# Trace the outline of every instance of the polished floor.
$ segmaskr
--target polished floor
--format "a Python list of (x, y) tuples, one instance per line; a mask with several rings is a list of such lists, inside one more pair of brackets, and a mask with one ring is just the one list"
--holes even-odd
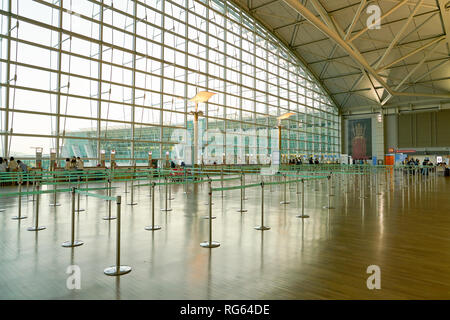
[[(86, 243), (74, 249), (61, 247), (62, 243), (70, 239), (70, 194), (58, 194), (59, 207), (50, 207), (51, 195), (41, 196), (40, 223), (48, 228), (39, 232), (26, 231), (33, 222), (33, 203), (23, 196), (22, 213), (29, 217), (21, 221), (10, 220), (17, 214), (17, 198), (0, 198), (0, 207), (7, 210), (0, 213), (0, 299), (450, 299), (450, 178), (439, 177), (434, 181), (413, 182), (405, 187), (399, 176), (379, 179), (379, 195), (374, 182), (362, 181), (366, 198), (361, 200), (360, 181), (345, 174), (345, 179), (334, 179), (331, 202), (334, 209), (322, 209), (329, 202), (326, 182), (310, 183), (305, 185), (305, 212), (311, 216), (307, 219), (297, 219), (301, 206), (301, 196), (296, 194), (295, 184), (288, 189), (289, 205), (281, 205), (284, 187), (265, 188), (265, 224), (272, 228), (263, 232), (253, 229), (260, 224), (261, 202), (261, 188), (247, 189), (246, 213), (238, 213), (240, 190), (214, 193), (213, 202), (213, 240), (221, 242), (220, 248), (204, 249), (199, 244), (208, 238), (208, 221), (202, 218), (208, 212), (206, 186), (190, 186), (190, 195), (183, 194), (183, 185), (172, 188), (171, 212), (162, 212), (164, 192), (156, 190), (156, 221), (163, 229), (153, 232), (143, 230), (150, 222), (150, 200), (148, 187), (136, 188), (135, 200), (139, 205), (129, 206), (130, 193), (124, 194), (123, 183), (112, 194), (122, 194), (122, 263), (133, 268), (132, 273), (118, 277), (107, 277), (102, 271), (115, 263), (116, 221), (101, 220), (107, 211), (106, 201), (82, 196), (81, 206), (87, 210), (76, 215), (76, 238)], [(369, 290), (366, 285), (368, 265), (378, 265), (381, 270), (381, 290)], [(78, 264), (81, 271), (81, 290), (67, 290), (67, 267)], [(1, 192), (13, 191), (15, 188), (2, 188)], [(237, 185), (236, 180), (226, 185)]]

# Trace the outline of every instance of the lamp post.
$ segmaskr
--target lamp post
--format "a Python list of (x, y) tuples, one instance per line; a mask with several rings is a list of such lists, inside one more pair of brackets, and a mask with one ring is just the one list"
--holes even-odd
[(198, 163), (198, 122), (199, 116), (203, 116), (204, 115), (202, 111), (198, 111), (198, 104), (201, 103), (206, 103), (215, 93), (204, 91), (196, 93), (196, 96), (189, 100), (190, 101), (195, 103), (195, 111), (190, 112), (188, 113), (194, 116), (194, 166), (199, 164)]
[(278, 149), (280, 153), (280, 157), (281, 159), (282, 139), (282, 126), (281, 124), (282, 120), (288, 119), (289, 118), (294, 115), (296, 114), (292, 112), (289, 112), (277, 117), (278, 122), (277, 126), (278, 130)]

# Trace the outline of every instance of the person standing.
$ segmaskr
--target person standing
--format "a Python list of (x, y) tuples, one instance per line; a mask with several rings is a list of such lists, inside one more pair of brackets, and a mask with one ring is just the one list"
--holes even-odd
[(6, 172), (7, 170), (7, 165), (5, 160), (4, 162), (4, 159), (0, 157), (0, 172)]
[(20, 160), (17, 160), (17, 163), (20, 170), (21, 171), (25, 173), (29, 172), (28, 171), (28, 169), (27, 165)]
[(76, 168), (79, 170), (83, 170), (84, 168), (84, 164), (83, 160), (79, 157), (77, 157), (76, 164)]
[(18, 164), (14, 158), (15, 157), (11, 157), (10, 160), (8, 167), (10, 172), (16, 172), (20, 169), (19, 168)]

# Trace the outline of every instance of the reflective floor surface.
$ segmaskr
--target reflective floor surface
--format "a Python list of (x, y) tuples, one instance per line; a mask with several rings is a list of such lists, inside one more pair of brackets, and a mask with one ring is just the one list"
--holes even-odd
[[(70, 239), (71, 207), (70, 194), (58, 194), (59, 207), (51, 207), (52, 195), (41, 196), (39, 224), (47, 228), (38, 232), (26, 231), (33, 224), (35, 203), (22, 198), (22, 213), (29, 217), (21, 221), (10, 220), (17, 214), (17, 198), (0, 198), (0, 207), (7, 210), (0, 213), (0, 299), (450, 299), (450, 178), (439, 177), (434, 181), (412, 183), (405, 187), (399, 177), (379, 180), (379, 196), (373, 178), (371, 183), (346, 177), (334, 179), (331, 201), (332, 209), (323, 209), (328, 203), (328, 189), (326, 181), (305, 184), (305, 213), (311, 216), (307, 219), (295, 218), (301, 211), (301, 197), (293, 183), (288, 189), (289, 205), (282, 205), (284, 186), (265, 187), (265, 224), (272, 229), (263, 232), (254, 229), (261, 221), (261, 188), (248, 189), (245, 194), (249, 199), (244, 202), (247, 213), (239, 213), (240, 190), (213, 193), (213, 240), (220, 242), (220, 247), (212, 249), (202, 248), (199, 244), (208, 239), (208, 220), (202, 219), (208, 212), (207, 184), (189, 187), (190, 194), (184, 194), (183, 186), (173, 186), (172, 191), (171, 212), (159, 211), (164, 205), (164, 188), (156, 188), (155, 207), (155, 222), (163, 228), (158, 231), (145, 231), (150, 222), (151, 200), (148, 187), (136, 188), (135, 206), (128, 205), (131, 195), (124, 192), (124, 184), (116, 183), (113, 193), (123, 195), (121, 246), (121, 263), (132, 267), (132, 271), (120, 277), (109, 277), (102, 270), (115, 264), (117, 220), (106, 221), (101, 218), (107, 214), (106, 200), (81, 196), (81, 207), (88, 210), (75, 214), (76, 239), (85, 242), (81, 247), (63, 248), (62, 243)], [(367, 267), (375, 264), (381, 269), (381, 290), (367, 289)], [(81, 289), (68, 290), (69, 266), (79, 266)], [(12, 192), (14, 187), (2, 188), (0, 192)], [(225, 183), (229, 186), (238, 184), (239, 180)], [(362, 200), (360, 184), (364, 187)], [(115, 216), (115, 203), (112, 212)]]

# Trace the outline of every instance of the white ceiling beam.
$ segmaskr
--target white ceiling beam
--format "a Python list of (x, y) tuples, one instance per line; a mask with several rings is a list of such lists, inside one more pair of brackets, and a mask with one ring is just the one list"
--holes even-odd
[(382, 62), (391, 52), (391, 51), (398, 42), (402, 36), (404, 32), (409, 25), (413, 19), (414, 16), (420, 8), (420, 7), (424, 0), (420, 0), (416, 5), (412, 13), (407, 20), (396, 34), (394, 38), (391, 42), (379, 61), (377, 63), (374, 67), (376, 70)]
[(450, 62), (450, 58), (447, 60), (443, 61), (432, 68), (427, 72), (423, 74), (418, 78), (412, 82), (412, 84), (416, 84), (417, 83), (421, 80), (427, 76), (431, 74), (435, 71), (440, 68), (444, 65)]
[(448, 0), (439, 0), (439, 4), (441, 16), (443, 24), (443, 26), (445, 30), (447, 38), (447, 42), (450, 47), (450, 5)]
[[(295, 48), (297, 47), (306, 46), (312, 44), (330, 40), (328, 37), (326, 38), (318, 39), (316, 40), (300, 44), (294, 46)], [(431, 14), (439, 13), (441, 11), (438, 9), (434, 9), (436, 10), (433, 10), (422, 13), (417, 14), (417, 15), (413, 17), (416, 18)], [(405, 18), (395, 19), (397, 20), (387, 21), (387, 22), (382, 25), (385, 26), (386, 26), (400, 22), (405, 21), (409, 18), (406, 17)], [(305, 23), (305, 20), (301, 22), (301, 24)], [(358, 32), (362, 30), (358, 30), (354, 32)]]
[[(399, 90), (404, 83), (421, 67), (431, 54), (433, 54), (433, 51), (437, 49), (441, 43), (445, 43), (443, 42), (438, 42), (431, 51), (427, 53), (421, 61), (412, 69), (411, 70), (402, 80), (394, 89), (395, 91)], [(404, 89), (400, 91), (403, 91), (407, 88)]]
[(436, 43), (437, 43), (447, 38), (444, 36), (442, 36), (416, 49), (403, 56), (384, 66), (376, 70), (377, 73), (379, 73), (384, 70), (408, 58), (420, 52)]
[[(407, 3), (410, 0), (403, 0), (387, 12), (374, 22), (374, 24), (382, 23), (381, 22), (381, 21), (393, 13), (398, 9)], [(371, 26), (367, 26), (361, 30), (349, 39), (349, 42), (353, 42), (355, 40), (364, 33), (369, 30), (372, 25)]]
[[(422, 6), (424, 7), (436, 9), (436, 5), (433, 5), (426, 3), (425, 2)], [(401, 1), (399, 0), (382, 0), (385, 1), (394, 3), (398, 3)], [(410, 6), (415, 6), (416, 3), (413, 1), (411, 1), (406, 4)], [(379, 1), (381, 0), (377, 0)]]
[(356, 53), (349, 44), (340, 37), (338, 33), (328, 27), (309, 10), (304, 6), (297, 0), (282, 0), (290, 6), (295, 10), (301, 14), (322, 32), (331, 38), (337, 43), (356, 61), (371, 75), (379, 82), (379, 84), (386, 88), (387, 92), (391, 91), (386, 82), (375, 71), (360, 54)]
[[(347, 29), (344, 38), (344, 40), (348, 40), (347, 39), (352, 32), (352, 31), (354, 27), (358, 21), (361, 13), (365, 6), (367, 2), (367, 0), (362, 0), (354, 16), (350, 25)], [(339, 45), (335, 44), (327, 60), (332, 59), (338, 47), (338, 46)], [(320, 74), (319, 77), (323, 76), (327, 70), (330, 63), (330, 61), (327, 61)], [(333, 24), (337, 24), (333, 17), (330, 18), (333, 19)]]

